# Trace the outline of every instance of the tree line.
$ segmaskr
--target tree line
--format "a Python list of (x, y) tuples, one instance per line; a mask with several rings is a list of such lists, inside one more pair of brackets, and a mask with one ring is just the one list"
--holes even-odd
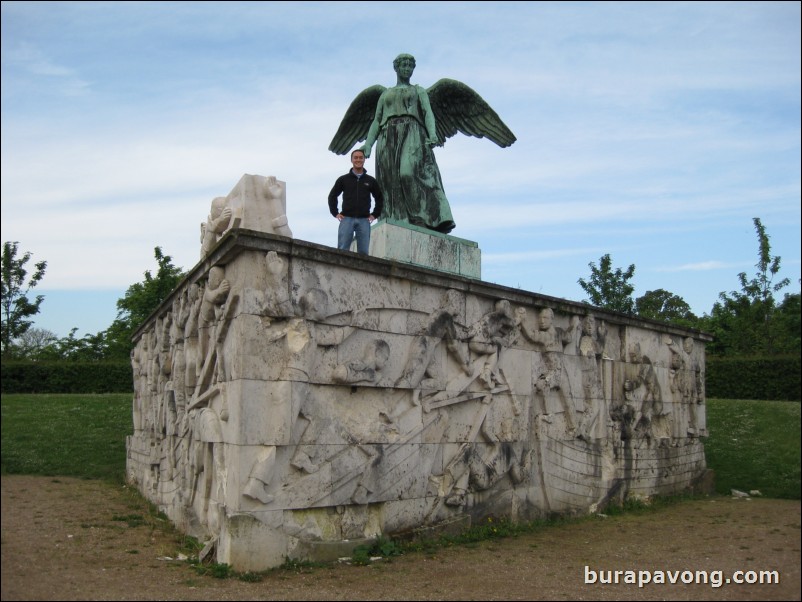
[(173, 265), (171, 256), (165, 255), (160, 247), (153, 249), (158, 268), (155, 275), (149, 270), (144, 271), (144, 280), (131, 285), (117, 302), (117, 316), (108, 328), (95, 334), (88, 334), (80, 338), (76, 336), (77, 328), (73, 328), (67, 337), (59, 338), (51, 331), (33, 327), (32, 317), (39, 313), (44, 296), (40, 295), (32, 302), (28, 298), (31, 289), (42, 280), (47, 262), (40, 262), (35, 265), (36, 270), (26, 282), (26, 265), (32, 256), (29, 252), (18, 257), (18, 242), (7, 242), (3, 244), (2, 263), (2, 359), (7, 360), (68, 360), (75, 361), (128, 360), (133, 346), (132, 336), (136, 329), (169, 295), (186, 274), (182, 269)]
[(584, 302), (595, 306), (631, 315), (704, 331), (716, 338), (706, 346), (707, 353), (714, 356), (729, 357), (769, 356), (800, 353), (800, 293), (785, 293), (781, 300), (778, 295), (790, 284), (789, 278), (779, 278), (781, 258), (771, 254), (770, 239), (760, 219), (753, 219), (758, 241), (758, 259), (755, 273), (751, 278), (744, 272), (737, 274), (740, 290), (720, 293), (709, 314), (697, 317), (682, 297), (663, 289), (648, 291), (640, 297), (633, 298), (635, 288), (632, 282), (635, 272), (635, 264), (629, 265), (626, 269), (614, 268), (609, 254), (602, 256), (598, 266), (592, 261), (589, 265), (591, 272), (589, 279), (580, 278), (578, 282), (589, 297)]
[[(663, 289), (648, 291), (640, 297), (634, 297), (635, 264), (631, 264), (626, 269), (614, 268), (611, 255), (602, 255), (598, 264), (589, 262), (590, 274), (588, 278), (579, 278), (578, 283), (589, 297), (583, 301), (593, 306), (643, 318), (708, 332), (716, 338), (707, 345), (707, 354), (724, 357), (760, 357), (800, 353), (800, 293), (786, 293), (778, 300), (779, 293), (791, 284), (788, 278), (778, 278), (782, 258), (772, 255), (769, 236), (759, 218), (753, 218), (758, 240), (758, 259), (755, 273), (751, 278), (744, 272), (737, 274), (740, 290), (720, 293), (709, 314), (696, 317), (682, 297)], [(45, 260), (35, 263), (29, 278), (27, 265), (31, 259), (31, 253), (20, 254), (18, 242), (4, 242), (2, 256), (2, 356), (4, 360), (72, 360), (76, 361), (121, 360), (129, 358), (133, 332), (169, 295), (185, 274), (159, 246), (153, 250), (158, 268), (155, 275), (149, 270), (145, 271), (143, 281), (132, 284), (117, 302), (117, 316), (108, 329), (78, 338), (74, 327), (67, 337), (59, 338), (48, 330), (33, 327), (33, 317), (38, 314), (45, 299), (42, 294), (30, 299), (32, 289), (43, 280), (47, 264)]]

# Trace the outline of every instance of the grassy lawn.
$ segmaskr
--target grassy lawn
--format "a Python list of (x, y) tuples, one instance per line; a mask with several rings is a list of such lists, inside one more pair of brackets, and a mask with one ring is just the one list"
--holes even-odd
[(126, 456), (125, 437), (132, 433), (132, 393), (122, 394), (2, 395), (0, 402), (2, 409), (2, 473), (31, 474), (53, 476), (68, 476), (124, 482)]
[[(3, 395), (0, 399), (2, 410), (2, 473), (34, 474), (53, 476), (69, 476), (123, 482), (125, 474), (125, 437), (132, 433), (132, 393), (95, 395)], [(716, 471), (716, 491), (727, 495), (732, 488), (746, 491), (757, 489), (769, 497), (800, 499), (800, 403), (793, 402), (709, 399), (707, 403), (707, 424), (710, 435), (705, 441), (708, 467)]]
[(732, 488), (743, 491), (758, 490), (766, 497), (800, 499), (800, 402), (710, 399), (707, 402), (707, 423), (710, 436), (704, 440), (708, 467), (716, 471), (716, 492), (728, 494)]

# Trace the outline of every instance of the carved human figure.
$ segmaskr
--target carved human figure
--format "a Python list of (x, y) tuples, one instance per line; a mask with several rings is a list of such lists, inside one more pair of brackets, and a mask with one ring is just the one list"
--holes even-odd
[(210, 408), (206, 407), (192, 412), (190, 466), (192, 478), (189, 506), (194, 505), (199, 493), (201, 500), (199, 512), (200, 519), (213, 532), (217, 532), (217, 525), (224, 510), (225, 494), (225, 449), (219, 415)]
[(468, 333), (469, 349), (475, 354), (483, 359), (483, 364), (478, 378), (489, 390), (502, 382), (497, 371), (497, 367), (501, 350), (510, 346), (515, 335), (516, 320), (508, 300), (498, 300), (494, 305), (494, 310), (486, 314), (470, 328)]
[(336, 153), (345, 155), (357, 141), (366, 140), (361, 149), (369, 158), (373, 144), (377, 142), (376, 176), (383, 190), (386, 217), (445, 233), (450, 232), (455, 226), (432, 147), (441, 145), (458, 131), (471, 136), (486, 137), (502, 147), (510, 146), (516, 138), (485, 101), (471, 88), (455, 80), (441, 79), (428, 90), (409, 81), (417, 64), (413, 55), (401, 54), (392, 61), (398, 83), (390, 89), (380, 85), (372, 86), (360, 93), (350, 106), (328, 149)]
[[(512, 345), (517, 335), (518, 319), (519, 315), (513, 312), (508, 300), (502, 299), (495, 302), (493, 311), (489, 312), (472, 325), (468, 333), (468, 345), (472, 358), (471, 373), (476, 381), (490, 393), (482, 398), (482, 402), (489, 405), (477, 414), (482, 415), (480, 431), (484, 438), (494, 445), (513, 439), (514, 423), (521, 410), (518, 400), (511, 392), (505, 376), (499, 365), (503, 351)], [(462, 396), (469, 393), (472, 383), (463, 378), (456, 381), (450, 381), (443, 396), (454, 395), (448, 391), (460, 391)]]
[(622, 420), (622, 438), (627, 438), (632, 435), (632, 430), (629, 426), (634, 427), (635, 432), (644, 434), (650, 437), (654, 436), (652, 420), (663, 413), (663, 396), (652, 360), (641, 352), (640, 343), (636, 343), (629, 349), (629, 362), (628, 366), (629, 373), (624, 383), (624, 399), (627, 405), (632, 404), (631, 416), (627, 417), (630, 412), (622, 407), (612, 408), (610, 413), (614, 420)]
[(588, 441), (597, 438), (596, 427), (605, 409), (604, 389), (602, 379), (602, 360), (604, 356), (604, 347), (606, 336), (606, 326), (603, 321), (597, 326), (593, 315), (586, 315), (582, 322), (582, 333), (578, 347), (581, 365), (583, 394), (585, 403), (583, 419), (578, 427), (577, 438)]
[(143, 428), (143, 411), (146, 406), (146, 400), (149, 393), (147, 386), (147, 347), (148, 335), (144, 334), (138, 341), (130, 353), (134, 382), (134, 396), (132, 417), (134, 432), (138, 431)]
[(268, 176), (265, 180), (262, 189), (261, 199), (266, 206), (267, 213), (270, 218), (270, 224), (274, 233), (283, 236), (292, 237), (292, 233), (289, 227), (286, 212), (286, 201), (284, 197), (284, 189), (275, 176)]
[(141, 345), (139, 357), (141, 378), (142, 382), (140, 388), (141, 393), (140, 398), (140, 418), (141, 428), (151, 433), (155, 430), (152, 407), (153, 407), (153, 399), (156, 394), (156, 385), (154, 382), (154, 358), (155, 352), (153, 348), (155, 344), (155, 333), (153, 329), (144, 333), (140, 341)]
[(207, 284), (204, 290), (200, 311), (200, 327), (211, 325), (217, 318), (217, 311), (224, 303), (230, 291), (230, 284), (225, 278), (225, 273), (224, 268), (216, 266), (210, 269)]
[(195, 390), (199, 370), (202, 365), (202, 360), (200, 356), (199, 335), (200, 308), (203, 302), (198, 284), (194, 283), (187, 288), (185, 304), (186, 321), (184, 325), (184, 345), (185, 367), (184, 385), (186, 398), (190, 398)]
[(702, 374), (700, 367), (693, 357), (694, 347), (694, 341), (692, 337), (684, 337), (681, 348), (668, 337), (667, 342), (671, 355), (670, 373), (671, 381), (671, 390), (676, 406), (681, 414), (675, 418), (680, 425), (686, 425), (687, 434), (694, 437), (699, 435), (699, 424), (696, 407), (704, 403)]
[[(540, 414), (548, 415), (547, 399), (550, 394), (556, 396), (563, 411), (568, 431), (574, 431), (576, 427), (576, 412), (571, 398), (570, 385), (564, 369), (563, 357), (565, 348), (573, 339), (578, 324), (578, 317), (572, 318), (570, 329), (564, 329), (554, 325), (554, 311), (547, 307), (541, 310), (538, 317), (538, 329), (532, 329), (521, 317), (520, 322), (521, 331), (525, 338), (542, 350), (543, 368), (537, 376), (534, 385), (535, 396), (539, 403)], [(526, 309), (520, 308), (524, 315)]]
[(379, 339), (373, 339), (365, 348), (364, 356), (360, 359), (353, 360), (337, 366), (332, 378), (337, 382), (343, 383), (376, 382), (390, 355), (390, 348), (386, 341)]
[(311, 372), (314, 368), (315, 352), (318, 346), (329, 347), (340, 344), (353, 333), (363, 315), (363, 312), (353, 312), (351, 316), (352, 324), (347, 326), (333, 326), (324, 324), (323, 321), (328, 314), (328, 295), (321, 289), (315, 288), (308, 291), (299, 302), (300, 317), (293, 318), (276, 334), (287, 337), (288, 359), (281, 375), (281, 379), (309, 382)]
[[(170, 324), (170, 333), (172, 365), (170, 369), (172, 398), (167, 405), (174, 409), (168, 414), (167, 437), (166, 441), (168, 462), (172, 475), (180, 475), (180, 467), (186, 453), (186, 436), (189, 429), (187, 415), (187, 401), (194, 389), (194, 379), (192, 381), (192, 390), (187, 387), (187, 376), (190, 371), (187, 360), (193, 341), (187, 342), (187, 325), (193, 312), (191, 294), (192, 288), (188, 286), (174, 301), (172, 307), (172, 320)], [(193, 355), (191, 370), (194, 377), (195, 365)], [(194, 332), (194, 342), (197, 343), (197, 331)], [(197, 296), (197, 285), (194, 292)]]
[[(465, 442), (460, 445), (440, 474), (431, 476), (431, 481), (437, 484), (446, 506), (464, 506), (467, 493), (489, 488), (506, 474), (511, 474), (515, 483), (522, 477), (521, 459), (524, 455), (520, 445), (513, 443), (515, 418), (520, 414), (520, 409), (502, 371), (498, 366), (503, 351), (511, 346), (517, 334), (518, 319), (520, 315), (512, 311), (509, 301), (503, 299), (496, 302), (492, 311), (485, 314), (469, 328), (466, 336), (472, 360), (462, 374), (451, 377), (445, 389), (425, 400), (424, 408), (445, 407), (454, 408), (456, 404), (472, 406), (471, 424)], [(478, 390), (474, 387), (475, 382), (481, 386)]]
[(464, 446), (461, 450), (460, 462), (448, 467), (446, 471), (455, 476), (455, 480), (452, 488), (444, 502), (447, 506), (456, 507), (465, 506), (467, 493), (490, 489), (504, 477), (509, 474), (511, 483), (517, 485), (526, 479), (527, 455), (521, 451), (521, 445), (513, 442), (499, 442), (489, 447), (485, 454), (481, 454), (480, 446), (475, 443)]
[(294, 316), (294, 309), (289, 294), (288, 288), (284, 278), (286, 274), (287, 262), (274, 251), (270, 251), (265, 255), (266, 267), (266, 273), (267, 286), (265, 292), (263, 311), (265, 315), (275, 318), (288, 318)]
[(233, 217), (230, 227), (241, 227), (249, 229), (288, 237), (292, 237), (286, 214), (286, 193), (284, 185), (274, 176), (264, 177), (245, 173), (226, 198), (228, 205), (232, 207)]
[[(275, 322), (271, 327), (267, 342), (286, 341), (286, 360), (279, 376), (280, 380), (293, 381), (300, 390), (301, 404), (292, 420), (295, 449), (290, 459), (290, 465), (301, 473), (311, 474), (317, 472), (319, 460), (315, 454), (319, 447), (312, 444), (315, 440), (319, 421), (313, 410), (314, 406), (313, 393), (307, 386), (314, 375), (316, 357), (319, 347), (331, 347), (339, 345), (354, 333), (363, 316), (363, 312), (352, 312), (351, 325), (343, 326), (328, 325), (323, 322), (328, 315), (329, 309), (328, 295), (321, 289), (315, 288), (304, 293), (298, 304), (299, 316)], [(265, 504), (271, 503), (275, 496), (269, 492), (274, 475), (276, 453), (275, 446), (265, 446), (258, 460), (254, 463), (242, 495)], [(268, 257), (268, 264), (273, 263), (281, 259)]]
[(229, 229), (241, 227), (249, 229), (288, 237), (292, 237), (286, 214), (286, 194), (284, 184), (272, 176), (265, 177), (256, 175), (245, 174), (227, 196), (213, 199), (207, 221), (201, 224), (201, 259), (205, 258), (216, 244)]
[(445, 380), (437, 362), (433, 362), (436, 350), (441, 342), (444, 342), (449, 353), (466, 375), (473, 375), (470, 362), (458, 340), (455, 319), (459, 313), (461, 298), (458, 291), (451, 289), (446, 292), (442, 305), (431, 313), (422, 331), (415, 339), (409, 351), (409, 358), (401, 376), (395, 386), (417, 389), (439, 389)]
[(232, 216), (232, 210), (228, 205), (228, 201), (227, 197), (217, 197), (212, 201), (210, 213), (206, 222), (201, 224), (201, 258), (205, 258), (215, 245), (229, 226)]
[(488, 489), (502, 479), (505, 475), (509, 475), (511, 482), (516, 485), (526, 480), (527, 454), (521, 451), (522, 444), (518, 442), (504, 442), (493, 446), (491, 452), (483, 457), (475, 453), (470, 461), (469, 484), (472, 490), (479, 491)]
[(269, 504), (274, 500), (274, 496), (268, 492), (268, 488), (273, 475), (276, 457), (276, 446), (264, 446), (260, 456), (252, 467), (247, 481), (243, 491), (243, 495), (264, 504)]
[(173, 319), (170, 326), (170, 338), (172, 350), (172, 359), (171, 376), (179, 412), (183, 413), (186, 403), (186, 392), (185, 388), (186, 370), (185, 329), (190, 316), (191, 308), (188, 301), (189, 289), (185, 289), (180, 295), (176, 297), (172, 305), (172, 311)]
[(198, 317), (201, 302), (200, 295), (200, 289), (196, 283), (187, 288), (184, 302), (184, 311), (186, 315), (186, 320), (183, 327), (184, 375), (183, 379), (184, 393), (184, 412), (180, 415), (177, 427), (178, 431), (178, 441), (174, 452), (176, 464), (177, 486), (177, 496), (180, 501), (188, 500), (191, 495), (192, 475), (193, 469), (190, 454), (192, 430), (191, 426), (192, 414), (189, 410), (189, 402), (195, 392), (200, 361), (199, 356)]
[(167, 385), (169, 381), (172, 364), (169, 342), (169, 325), (173, 316), (169, 313), (162, 318), (157, 319), (151, 351), (151, 374), (153, 381), (153, 397), (154, 403), (152, 407), (153, 415), (153, 430), (158, 439), (167, 433), (168, 416), (169, 408), (168, 404)]
[[(328, 296), (323, 290), (315, 288), (307, 292), (299, 301), (299, 309), (303, 317), (291, 319), (286, 328), (286, 337), (289, 356), (280, 378), (308, 383), (315, 366), (315, 358), (318, 347), (331, 347), (340, 345), (355, 332), (364, 317), (364, 312), (354, 311), (351, 316), (351, 325), (343, 326), (326, 325), (322, 322), (328, 315)], [(299, 414), (293, 422), (302, 420), (304, 425), (298, 440), (315, 440), (312, 435), (319, 426), (314, 411), (310, 411), (313, 405), (310, 392), (303, 395), (304, 401), (299, 409)], [(304, 446), (299, 445), (290, 462), (293, 467), (308, 473), (317, 472), (317, 462), (307, 454), (308, 449)]]
[(166, 459), (167, 448), (163, 444), (167, 435), (172, 411), (174, 416), (174, 403), (171, 404), (172, 394), (169, 385), (171, 362), (169, 341), (165, 339), (171, 317), (169, 313), (165, 316), (157, 319), (148, 337), (147, 376), (149, 383), (144, 424), (150, 439), (151, 489), (157, 491), (163, 478), (169, 476), (168, 472), (163, 473), (160, 469)]
[[(199, 358), (202, 368), (198, 371), (199, 375), (212, 360), (211, 354), (212, 350), (217, 351), (217, 329), (222, 313), (222, 309), (230, 293), (230, 284), (225, 278), (224, 268), (216, 266), (210, 269), (206, 286), (204, 290), (200, 307), (199, 324)], [(223, 363), (218, 353), (215, 375), (220, 381), (225, 375), (217, 373), (222, 370)]]

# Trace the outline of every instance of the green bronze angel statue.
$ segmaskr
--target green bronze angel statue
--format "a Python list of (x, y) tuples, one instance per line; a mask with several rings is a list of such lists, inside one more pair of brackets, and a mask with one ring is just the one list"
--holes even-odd
[(384, 195), (384, 217), (445, 233), (451, 232), (455, 225), (432, 148), (441, 145), (458, 132), (479, 138), (486, 137), (501, 147), (510, 146), (517, 139), (491, 107), (470, 87), (453, 79), (441, 79), (428, 89), (409, 83), (416, 64), (414, 57), (408, 54), (400, 54), (393, 62), (398, 84), (391, 88), (375, 85), (363, 90), (350, 105), (329, 147), (333, 153), (344, 155), (358, 142), (365, 141), (361, 149), (369, 158), (373, 144), (377, 143), (376, 177)]

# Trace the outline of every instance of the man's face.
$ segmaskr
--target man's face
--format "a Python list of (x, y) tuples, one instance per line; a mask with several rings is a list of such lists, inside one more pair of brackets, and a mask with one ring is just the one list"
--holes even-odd
[(360, 169), (363, 168), (365, 160), (364, 154), (361, 152), (354, 152), (351, 157), (353, 167)]

